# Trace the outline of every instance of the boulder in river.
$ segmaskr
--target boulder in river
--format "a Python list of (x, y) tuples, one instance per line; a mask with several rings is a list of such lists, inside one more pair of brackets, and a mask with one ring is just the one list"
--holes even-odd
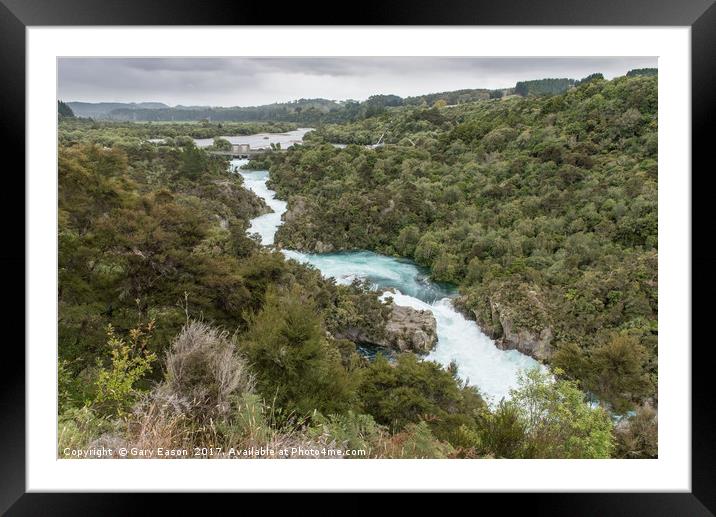
[(334, 337), (391, 349), (401, 352), (410, 351), (421, 354), (426, 354), (432, 350), (437, 342), (437, 324), (434, 316), (429, 310), (421, 310), (393, 304), (391, 312), (385, 323), (384, 330), (380, 335), (357, 328), (351, 328), (335, 333)]
[(426, 310), (420, 310), (408, 307), (393, 305), (392, 314), (385, 327), (385, 339), (387, 346), (403, 351), (412, 351), (423, 354), (430, 352), (437, 342), (436, 321), (432, 313)]

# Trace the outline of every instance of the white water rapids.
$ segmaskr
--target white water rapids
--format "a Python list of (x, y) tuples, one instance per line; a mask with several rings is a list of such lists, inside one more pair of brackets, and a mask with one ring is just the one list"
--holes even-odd
[[(326, 277), (334, 278), (337, 283), (349, 284), (356, 278), (366, 279), (378, 289), (394, 288), (395, 293), (385, 292), (383, 298), (392, 297), (395, 304), (431, 311), (436, 318), (438, 341), (436, 347), (426, 358), (447, 367), (453, 360), (458, 366), (458, 374), (461, 378), (478, 387), (485, 398), (493, 404), (509, 394), (510, 389), (516, 386), (518, 371), (539, 366), (537, 361), (515, 350), (504, 351), (497, 348), (492, 340), (480, 330), (475, 322), (467, 319), (452, 306), (451, 298), (455, 293), (454, 289), (434, 282), (429, 279), (427, 272), (410, 261), (381, 255), (365, 251), (318, 254), (310, 254), (289, 250), (281, 250), (286, 257), (315, 266)], [(276, 199), (275, 193), (266, 186), (268, 171), (245, 171), (237, 169), (248, 160), (232, 160), (231, 167), (243, 176), (245, 186), (266, 202), (274, 212), (260, 216), (252, 220), (248, 233), (259, 233), (263, 245), (273, 245), (276, 229), (282, 224), (281, 217), (287, 208), (286, 202)]]

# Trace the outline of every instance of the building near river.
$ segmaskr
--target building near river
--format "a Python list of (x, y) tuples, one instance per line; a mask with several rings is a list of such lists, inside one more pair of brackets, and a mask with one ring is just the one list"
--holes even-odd
[(232, 154), (239, 156), (247, 155), (245, 156), (248, 157), (248, 155), (251, 151), (250, 144), (232, 144)]

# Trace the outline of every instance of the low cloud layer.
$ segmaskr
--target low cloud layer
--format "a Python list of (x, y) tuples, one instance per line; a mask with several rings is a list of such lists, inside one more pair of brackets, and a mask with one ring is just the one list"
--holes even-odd
[(58, 98), (66, 101), (109, 102), (129, 102), (156, 101), (172, 105), (248, 106), (306, 98), (351, 99), (362, 100), (374, 94), (395, 94), (403, 97), (466, 88), (497, 88), (514, 86), (516, 81), (552, 77), (566, 77), (578, 79), (595, 72), (601, 72), (607, 78), (623, 75), (630, 69), (657, 66), (657, 57), (534, 58), (373, 57), (319, 58), (62, 58), (58, 60)]

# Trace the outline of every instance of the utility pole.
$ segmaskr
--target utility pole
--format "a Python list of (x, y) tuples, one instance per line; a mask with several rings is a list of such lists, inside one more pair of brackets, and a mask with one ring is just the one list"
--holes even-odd
[(383, 134), (381, 136), (378, 141), (375, 145), (377, 146), (380, 145), (384, 137), (386, 131), (384, 130)]

